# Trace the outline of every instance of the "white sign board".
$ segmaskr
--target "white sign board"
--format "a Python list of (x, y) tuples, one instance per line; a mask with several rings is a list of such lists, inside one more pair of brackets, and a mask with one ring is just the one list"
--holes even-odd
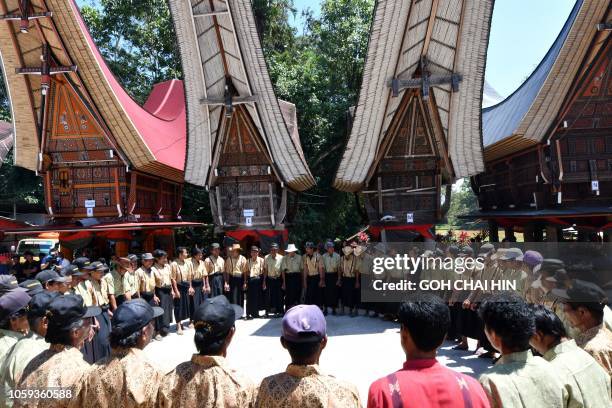
[(87, 207), (89, 208), (86, 208), (87, 213), (87, 217), (93, 217), (94, 214), (93, 209), (92, 207)]
[(255, 216), (255, 212), (254, 209), (244, 209), (243, 212), (244, 217), (253, 217)]
[(252, 226), (252, 217), (246, 217), (245, 225), (248, 226)]
[(84, 205), (87, 208), (95, 208), (96, 204), (96, 201), (94, 200), (85, 200)]
[(406, 222), (409, 223), (414, 223), (414, 213), (407, 213), (406, 218)]
[(599, 189), (599, 184), (597, 180), (592, 180), (591, 183), (591, 187), (592, 191), (598, 191)]

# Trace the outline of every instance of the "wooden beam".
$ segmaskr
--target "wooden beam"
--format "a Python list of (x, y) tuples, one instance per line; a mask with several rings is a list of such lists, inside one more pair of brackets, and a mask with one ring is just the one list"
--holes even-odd
[(429, 45), (430, 45), (433, 28), (435, 22), (439, 1), (440, 0), (433, 0), (432, 3), (429, 19), (426, 34), (422, 51), (421, 56), (426, 56), (428, 52)]
[(229, 14), (230, 10), (213, 10), (208, 12), (193, 14), (194, 19), (195, 18), (210, 17), (220, 15)]
[(457, 93), (459, 84), (463, 78), (461, 74), (454, 73), (449, 75), (435, 75), (425, 76), (421, 78), (404, 79), (394, 78), (389, 81), (388, 86), (392, 88), (392, 93), (393, 97), (399, 96), (400, 92), (405, 89), (423, 89), (424, 97), (426, 92), (428, 93), (431, 86), (447, 84), (451, 84), (452, 91)]
[(383, 205), (382, 186), (382, 179), (379, 175), (377, 179), (378, 199), (379, 213), (382, 217), (383, 211)]
[(268, 183), (269, 189), (269, 193), (270, 211), (271, 225), (274, 226), (275, 224), (275, 212), (273, 194), (273, 187), (271, 183)]
[[(254, 94), (253, 96), (235, 97), (231, 97), (231, 105), (239, 105), (244, 104), (255, 103), (259, 100)], [(199, 100), (202, 105), (213, 106), (224, 106), (228, 103), (225, 98), (203, 98)]]

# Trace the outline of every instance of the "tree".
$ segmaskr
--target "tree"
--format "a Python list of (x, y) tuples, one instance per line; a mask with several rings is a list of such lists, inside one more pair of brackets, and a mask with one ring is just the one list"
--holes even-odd
[(468, 179), (463, 179), (459, 184), (458, 182), (453, 190), (449, 210), (447, 214), (448, 222), (449, 226), (458, 227), (463, 228), (467, 226), (467, 221), (458, 217), (478, 210), (478, 202), (476, 197), (472, 190)]

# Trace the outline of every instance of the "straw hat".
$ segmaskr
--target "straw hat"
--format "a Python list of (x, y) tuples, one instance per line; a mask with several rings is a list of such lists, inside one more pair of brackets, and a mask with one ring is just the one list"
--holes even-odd
[(294, 244), (289, 244), (286, 250), (284, 251), (288, 253), (291, 252), (297, 252), (298, 250)]

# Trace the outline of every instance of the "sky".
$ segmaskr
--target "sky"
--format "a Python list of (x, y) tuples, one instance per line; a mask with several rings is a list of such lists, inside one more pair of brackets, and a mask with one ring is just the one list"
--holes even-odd
[[(491, 29), (486, 71), (486, 79), (489, 83), (501, 96), (506, 97), (512, 93), (526, 78), (535, 68), (551, 46), (566, 20), (576, 0), (496, 0)], [(321, 0), (294, 0), (295, 6), (299, 11), (309, 7), (317, 14), (319, 10)], [(299, 17), (292, 22), (297, 28), (301, 30), (301, 21)]]

